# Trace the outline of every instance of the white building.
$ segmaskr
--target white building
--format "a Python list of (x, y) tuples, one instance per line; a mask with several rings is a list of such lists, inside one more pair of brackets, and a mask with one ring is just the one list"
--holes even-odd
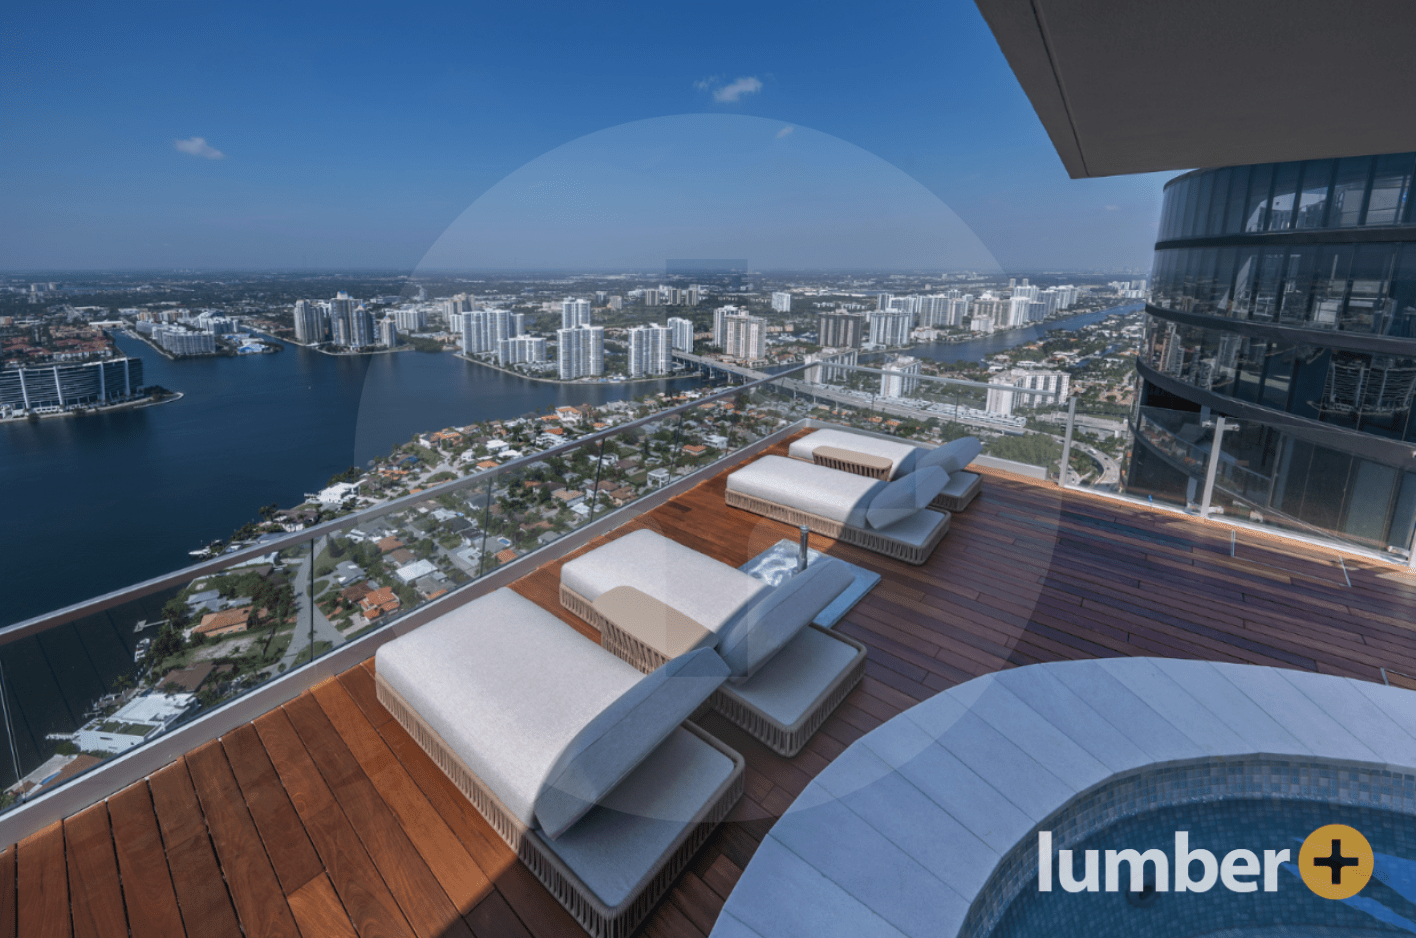
[(921, 360), (908, 356), (899, 356), (883, 366), (882, 370), (887, 373), (880, 376), (880, 396), (887, 398), (898, 398), (911, 395), (916, 391), (920, 382), (918, 378), (911, 378), (906, 376), (921, 374)]
[(394, 312), (396, 326), (400, 333), (407, 334), (421, 332), (427, 329), (427, 313), (425, 309), (419, 308), (409, 308), (407, 309), (399, 309)]
[(476, 354), (496, 352), (500, 341), (511, 337), (511, 315), (507, 310), (484, 309), (462, 314), (462, 342), (464, 354)]
[(913, 326), (911, 313), (902, 311), (874, 311), (869, 315), (870, 331), (870, 342), (877, 346), (902, 346), (911, 344), (910, 334)]
[(694, 335), (692, 321), (683, 318), (675, 317), (667, 320), (667, 326), (671, 332), (673, 349), (689, 352), (693, 352), (693, 339)]
[(389, 348), (396, 347), (399, 343), (398, 332), (395, 319), (387, 316), (378, 322), (377, 328), (379, 344)]
[(506, 339), (499, 340), (497, 344), (497, 354), (499, 365), (529, 364), (539, 364), (547, 362), (547, 341), (544, 337), (524, 336), (517, 336)]
[(628, 369), (631, 378), (665, 374), (670, 370), (671, 356), (673, 345), (673, 333), (669, 327), (650, 324), (633, 327), (629, 330)]
[[(1035, 407), (1059, 403), (1068, 397), (1069, 375), (1065, 372), (1023, 367), (1016, 367), (990, 376), (989, 385), (998, 385), (999, 389), (990, 388), (987, 394), (986, 409), (989, 414), (1000, 416), (1011, 416), (1015, 407)], [(1023, 389), (1030, 393), (1005, 391), (1003, 386)]]
[(766, 320), (748, 315), (737, 315), (725, 317), (725, 338), (724, 351), (730, 357), (745, 361), (756, 361), (766, 358)]
[(187, 330), (184, 326), (170, 325), (162, 325), (154, 328), (152, 334), (153, 341), (162, 348), (174, 355), (191, 355), (214, 354), (216, 350), (216, 337), (211, 333)]
[(791, 311), (792, 301), (792, 294), (789, 292), (773, 292), (771, 295), (771, 306), (774, 311), (779, 312), (787, 313)]
[(846, 348), (824, 348), (819, 352), (806, 354), (804, 362), (813, 366), (804, 371), (803, 380), (809, 383), (824, 384), (843, 379), (848, 373), (844, 365), (857, 366), (859, 359), (859, 350), (847, 346)]
[(109, 716), (97, 718), (84, 725), (72, 738), (80, 750), (111, 753), (121, 753), (160, 732), (188, 711), (196, 701), (195, 695), (188, 693), (167, 694), (155, 692), (136, 697)]
[(571, 380), (583, 377), (602, 375), (604, 370), (604, 327), (582, 325), (571, 328), (563, 328), (557, 332), (558, 346), (558, 375), (563, 380)]
[(713, 344), (720, 348), (726, 349), (726, 323), (729, 318), (747, 316), (747, 311), (736, 306), (727, 305), (714, 309)]
[(579, 298), (567, 298), (562, 303), (562, 329), (568, 329), (583, 325), (589, 326), (591, 322), (591, 303), (587, 300)]

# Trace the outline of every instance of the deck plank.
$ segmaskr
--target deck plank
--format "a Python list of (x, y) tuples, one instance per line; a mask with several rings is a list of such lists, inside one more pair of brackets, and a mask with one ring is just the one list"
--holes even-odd
[(222, 876), (185, 760), (180, 759), (150, 776), (148, 781), (185, 930), (188, 935), (214, 936), (218, 938), (238, 938), (241, 934), (235, 909)]
[(221, 739), (235, 778), (285, 894), (289, 896), (322, 873), (323, 867), (274, 768), (252, 725), (246, 724)]
[(185, 933), (150, 792), (146, 782), (119, 791), (108, 800), (108, 810), (129, 925), (134, 938), (179, 938)]
[(186, 756), (194, 788), (207, 821), (212, 840), (244, 932), (275, 938), (300, 938), (281, 886), (219, 740), (213, 740), (194, 750)]
[(361, 938), (413, 938), (413, 933), (397, 903), (320, 774), (282, 708), (256, 719), (254, 725), (328, 874), (332, 886)]
[(100, 802), (64, 821), (64, 832), (70, 889), (72, 893), (72, 924), (75, 938), (125, 938), (129, 933), (113, 840), (106, 803)]
[(62, 824), (56, 823), (20, 841), (16, 848), (17, 932), (25, 938), (68, 938), (72, 935), (69, 886), (65, 861), (65, 849)]
[(284, 710), (332, 792), (360, 838), (371, 859), (419, 938), (473, 937), (460, 914), (393, 813), (336, 732), (313, 695), (308, 692), (285, 705)]
[(288, 896), (290, 907), (303, 938), (359, 938), (350, 919), (326, 875), (321, 872)]
[(0, 938), (15, 938), (17, 933), (16, 910), (16, 869), (15, 862), (16, 848), (12, 846), (0, 853)]

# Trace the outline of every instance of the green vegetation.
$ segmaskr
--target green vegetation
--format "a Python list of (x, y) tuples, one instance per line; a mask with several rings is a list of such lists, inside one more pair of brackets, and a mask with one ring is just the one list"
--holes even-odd
[(1054, 437), (1044, 434), (1029, 434), (1021, 436), (1005, 436), (986, 442), (984, 452), (991, 456), (1032, 465), (1047, 467), (1050, 471), (1061, 456), (1061, 443)]
[(443, 351), (443, 346), (441, 342), (434, 339), (412, 336), (408, 336), (403, 339), (406, 343), (416, 351), (428, 353), (438, 353)]

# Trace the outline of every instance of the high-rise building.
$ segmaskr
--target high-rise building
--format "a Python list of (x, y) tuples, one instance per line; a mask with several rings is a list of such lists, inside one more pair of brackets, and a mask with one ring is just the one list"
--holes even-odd
[(152, 339), (159, 346), (173, 355), (209, 355), (216, 353), (216, 340), (213, 334), (189, 329), (181, 325), (162, 325), (155, 328), (152, 333)]
[(497, 344), (497, 362), (502, 365), (529, 364), (539, 364), (547, 361), (547, 341), (544, 337), (528, 336), (518, 336), (499, 340)]
[(726, 323), (729, 318), (749, 315), (747, 311), (736, 306), (729, 305), (716, 308), (714, 312), (713, 345), (725, 350), (727, 341), (727, 331)]
[(766, 320), (748, 315), (736, 315), (725, 317), (725, 338), (724, 351), (728, 356), (745, 361), (757, 361), (766, 358)]
[(563, 328), (557, 332), (558, 347), (557, 351), (558, 373), (561, 380), (571, 380), (583, 377), (603, 375), (604, 366), (604, 327), (581, 324), (572, 328)]
[(680, 350), (692, 353), (693, 349), (694, 330), (692, 321), (684, 318), (675, 317), (667, 320), (667, 325), (672, 334), (672, 346), (674, 350)]
[(866, 319), (860, 315), (841, 313), (826, 313), (818, 316), (818, 342), (822, 347), (849, 348), (860, 348), (863, 343)]
[(883, 347), (902, 346), (911, 344), (912, 317), (910, 313), (899, 311), (875, 311), (870, 314), (870, 340), (872, 344)]
[(892, 298), (892, 294), (888, 293), (877, 293), (875, 296), (877, 310), (889, 310)]
[(809, 353), (804, 357), (804, 362), (813, 366), (804, 370), (803, 380), (810, 383), (824, 384), (843, 379), (849, 373), (844, 366), (853, 366), (859, 363), (859, 349), (849, 348), (822, 348), (819, 352)]
[(0, 407), (25, 411), (116, 403), (143, 394), (143, 362), (141, 358), (122, 357), (92, 362), (65, 362), (50, 364), (0, 368)]
[(511, 314), (509, 327), (511, 337), (519, 337), (527, 334), (526, 327), (526, 314), (518, 312)]
[(509, 311), (496, 309), (484, 309), (462, 314), (462, 343), (464, 354), (479, 354), (496, 352), (498, 348), (497, 342), (511, 337), (512, 320)]
[(1205, 422), (1220, 414), (1239, 423), (1222, 437), (1222, 452), (1244, 468), (1218, 474), (1215, 499), (1229, 499), (1273, 521), (1323, 531), (1379, 549), (1410, 550), (1416, 519), (1416, 407), (1416, 241), (1416, 198), (1412, 198), (1416, 154), (1405, 153), (1197, 170), (1173, 179), (1165, 188), (1141, 352), (1136, 367), (1142, 382), (1128, 489), (1197, 502), (1207, 463), (1179, 460), (1174, 454), (1207, 444), (1213, 433)]
[(771, 296), (771, 306), (774, 311), (786, 313), (791, 311), (792, 303), (792, 294), (789, 292), (773, 292)]
[(641, 305), (648, 307), (655, 307), (660, 305), (660, 291), (656, 288), (646, 288), (641, 291)]
[(562, 329), (574, 328), (581, 325), (589, 325), (591, 321), (591, 305), (589, 301), (581, 298), (568, 298), (562, 302)]
[(417, 333), (427, 329), (427, 312), (421, 308), (397, 309), (394, 314), (397, 328), (401, 334)]
[(377, 344), (378, 339), (372, 314), (360, 303), (349, 314), (349, 326), (348, 339), (345, 344), (352, 348), (363, 348)]
[(1030, 321), (1030, 307), (1032, 300), (1026, 296), (1014, 296), (1008, 301), (1006, 319), (1003, 325), (1006, 328), (1014, 328), (1025, 324)]
[(908, 396), (916, 391), (920, 382), (918, 378), (908, 377), (920, 374), (922, 363), (919, 359), (908, 356), (898, 356), (881, 367), (885, 373), (880, 376), (879, 395), (886, 398), (899, 398)]
[(670, 370), (673, 341), (673, 332), (669, 327), (650, 324), (633, 327), (628, 332), (628, 375), (633, 378), (664, 374)]
[(398, 332), (395, 319), (389, 315), (377, 322), (378, 341), (380, 345), (392, 348), (399, 344)]
[(327, 340), (327, 330), (324, 312), (318, 305), (303, 299), (296, 302), (293, 313), (295, 337), (296, 341), (305, 344), (316, 344)]
[[(999, 416), (1011, 416), (1015, 408), (1057, 405), (1065, 401), (1068, 395), (1070, 376), (1065, 372), (1023, 367), (1016, 367), (990, 376), (989, 384), (997, 387), (988, 389), (985, 407), (988, 413)], [(1028, 392), (1001, 390), (1006, 387), (1024, 389)]]

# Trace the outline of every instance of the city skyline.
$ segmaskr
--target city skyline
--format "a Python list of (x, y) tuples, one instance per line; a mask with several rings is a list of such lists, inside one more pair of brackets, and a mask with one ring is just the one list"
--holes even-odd
[[(567, 146), (645, 120), (738, 116), (769, 124), (771, 142), (800, 150), (814, 134), (862, 150), (949, 208), (1004, 269), (1124, 269), (1145, 267), (1163, 180), (1172, 174), (1071, 183), (977, 10), (970, 3), (934, 10), (885, 11), (842, 31), (832, 9), (755, 11), (744, 30), (745, 6), (605, 17), (574, 9), (470, 12), (440, 5), (420, 5), (398, 23), (265, 6), (135, 4), (120, 11), (82, 5), (20, 11), (7, 48), (3, 100), (9, 114), (0, 165), (27, 184), (0, 195), (0, 207), (11, 221), (0, 247), (9, 269), (412, 269), (461, 214), (528, 166)], [(696, 40), (671, 59), (626, 59), (613, 50), (690, 36)], [(327, 75), (309, 49), (336, 46), (367, 63)], [(778, 205), (781, 218), (796, 219), (812, 202), (803, 196)], [(900, 54), (863, 60), (858, 49), (884, 43)], [(684, 181), (711, 197), (718, 183), (705, 176)], [(820, 225), (802, 215), (797, 234), (805, 243)], [(920, 105), (943, 110), (943, 120), (918, 122)], [(507, 42), (476, 42), (483, 34), (511, 37)], [(551, 189), (542, 192), (563, 208), (568, 200)], [(951, 36), (943, 50), (926, 37)], [(560, 266), (535, 257), (538, 270)]]

